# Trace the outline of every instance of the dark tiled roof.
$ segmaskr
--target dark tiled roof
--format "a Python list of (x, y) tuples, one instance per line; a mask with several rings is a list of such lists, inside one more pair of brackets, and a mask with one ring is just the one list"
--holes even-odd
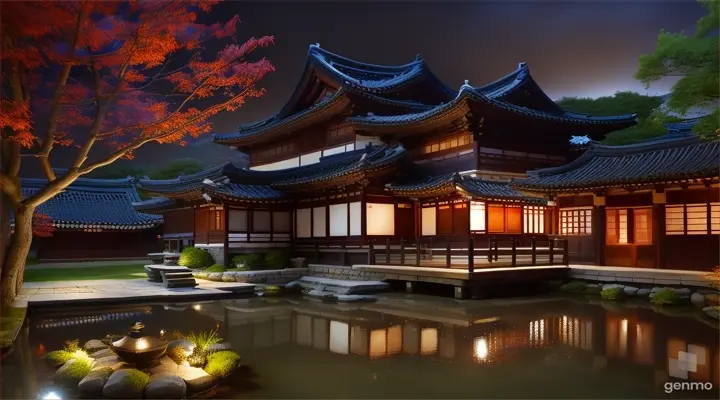
[(176, 203), (172, 200), (166, 197), (155, 197), (146, 200), (142, 200), (132, 203), (135, 209), (140, 212), (149, 212), (162, 210), (172, 208)]
[(320, 162), (304, 166), (274, 171), (260, 171), (245, 169), (226, 168), (225, 172), (232, 182), (241, 182), (254, 185), (268, 185), (279, 189), (292, 186), (296, 187), (316, 182), (325, 181), (355, 173), (361, 173), (383, 168), (396, 162), (406, 155), (406, 151), (402, 146), (392, 145), (372, 146), (367, 148), (326, 157)]
[(419, 180), (401, 183), (393, 183), (386, 185), (387, 190), (396, 195), (416, 198), (433, 197), (449, 194), (458, 190), (470, 197), (491, 201), (509, 202), (507, 201), (540, 204), (545, 204), (547, 200), (534, 196), (529, 196), (510, 187), (508, 181), (495, 181), (461, 175), (457, 173), (451, 173), (426, 178)]
[(278, 114), (266, 120), (240, 126), (238, 132), (226, 134), (218, 134), (213, 136), (214, 143), (226, 143), (249, 139), (277, 129), (287, 129), (296, 126), (298, 129), (307, 124), (308, 116), (315, 115), (319, 116), (324, 114), (330, 117), (334, 116), (340, 110), (345, 108), (349, 103), (347, 95), (347, 91), (341, 88), (333, 95), (325, 98), (311, 106), (293, 115), (281, 118)]
[[(38, 208), (38, 212), (48, 216), (56, 228), (91, 229), (112, 229), (123, 230), (148, 228), (162, 223), (162, 216), (140, 213), (133, 207), (133, 203), (141, 201), (131, 179), (118, 179), (114, 180), (79, 178), (62, 192), (44, 203)], [(46, 179), (21, 179), (23, 197), (31, 196), (47, 184)]]
[(537, 204), (547, 204), (546, 199), (521, 193), (510, 186), (510, 182), (506, 181), (496, 181), (477, 178), (467, 176), (463, 176), (458, 180), (457, 185), (464, 192), (468, 195), (480, 199), (502, 201), (513, 201)]
[(222, 171), (226, 164), (215, 166), (191, 175), (183, 175), (174, 179), (162, 180), (155, 180), (146, 178), (138, 180), (137, 187), (151, 193), (166, 194), (172, 194), (199, 189), (203, 181), (216, 179), (224, 177)]
[(292, 200), (284, 193), (271, 187), (263, 185), (248, 185), (228, 182), (226, 178), (223, 181), (210, 184), (203, 184), (203, 191), (212, 196), (218, 196), (235, 200), (243, 200), (252, 202), (261, 201), (287, 201)]
[(545, 120), (586, 125), (591, 124), (626, 124), (631, 125), (635, 123), (636, 114), (632, 114), (608, 117), (596, 117), (580, 114), (565, 112), (561, 114), (549, 113), (512, 104), (489, 96), (466, 84), (462, 86), (455, 99), (426, 111), (410, 114), (382, 116), (375, 115), (361, 116), (354, 116), (347, 120), (360, 127), (371, 126), (393, 126), (411, 124), (419, 124), (430, 119), (436, 118), (444, 114), (452, 112), (458, 108), (469, 109), (469, 104), (474, 103), (491, 107), (518, 115)]
[(640, 185), (717, 177), (720, 169), (720, 141), (703, 141), (697, 137), (684, 135), (680, 136), (666, 135), (657, 139), (631, 145), (615, 146), (608, 146), (592, 143), (589, 150), (576, 160), (563, 166), (531, 171), (528, 178), (514, 181), (513, 186), (530, 190), (551, 191), (597, 189), (596, 188)]

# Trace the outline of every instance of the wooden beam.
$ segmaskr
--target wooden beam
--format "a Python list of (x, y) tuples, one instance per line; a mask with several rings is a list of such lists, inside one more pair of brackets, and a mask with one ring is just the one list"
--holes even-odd
[(223, 205), (223, 220), (224, 224), (223, 229), (224, 234), (223, 251), (224, 266), (230, 266), (229, 251), (229, 208)]

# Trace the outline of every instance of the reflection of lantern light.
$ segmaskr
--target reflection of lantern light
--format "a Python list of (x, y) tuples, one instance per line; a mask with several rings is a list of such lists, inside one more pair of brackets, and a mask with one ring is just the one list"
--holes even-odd
[(481, 361), (486, 361), (489, 355), (488, 342), (487, 338), (483, 337), (475, 338), (474, 345), (474, 355), (476, 360)]
[(432, 355), (436, 353), (438, 348), (438, 332), (437, 328), (426, 328), (421, 330), (421, 355)]
[(197, 310), (195, 311), (200, 311), (202, 308), (203, 307), (199, 304), (195, 304), (197, 305), (193, 305), (193, 309)]
[(160, 329), (160, 333), (161, 337), (165, 335), (164, 334), (167, 332), (163, 329), (161, 331)]
[(143, 350), (148, 348), (148, 343), (146, 339), (145, 338), (141, 338), (137, 340), (135, 346), (137, 350)]
[(59, 396), (54, 392), (50, 392), (43, 396), (43, 400), (62, 400), (60, 396)]

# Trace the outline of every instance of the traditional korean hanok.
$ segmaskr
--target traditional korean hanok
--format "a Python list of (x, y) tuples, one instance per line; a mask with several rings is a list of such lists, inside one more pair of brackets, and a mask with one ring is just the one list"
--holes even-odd
[[(44, 203), (38, 208), (38, 212), (49, 217), (54, 227), (51, 237), (35, 237), (32, 245), (39, 261), (144, 258), (148, 253), (156, 251), (162, 246), (158, 238), (163, 217), (137, 212), (132, 204), (140, 200), (132, 179), (103, 179), (79, 178), (61, 193)], [(21, 179), (22, 189), (24, 197), (31, 196), (47, 184), (46, 179)]]
[(720, 146), (719, 141), (704, 141), (690, 133), (693, 121), (668, 125), (669, 133), (656, 139), (636, 144), (619, 146), (607, 146), (591, 142), (587, 151), (576, 160), (564, 166), (531, 171), (528, 178), (515, 181), (513, 185), (519, 189), (546, 194), (556, 203), (560, 217), (558, 223), (559, 234), (569, 240), (571, 261), (593, 262), (598, 265), (695, 270), (709, 270), (717, 265), (720, 251), (720, 194), (718, 185)]
[[(273, 116), (263, 121), (242, 125), (236, 133), (216, 135), (213, 142), (233, 147), (249, 155), (249, 168), (240, 169), (232, 166), (167, 183), (146, 180), (139, 182), (145, 190), (188, 204), (190, 193), (197, 202), (205, 191), (207, 207), (222, 215), (219, 203), (226, 204), (229, 249), (238, 248), (233, 239), (258, 244), (251, 235), (276, 233), (268, 222), (270, 208), (266, 205), (231, 209), (229, 204), (239, 197), (225, 185), (247, 185), (275, 190), (272, 201), (282, 201), (284, 212), (291, 212), (286, 233), (296, 248), (314, 248), (318, 262), (345, 264), (368, 259), (362, 252), (371, 243), (428, 240), (455, 240), (466, 243), (471, 235), (485, 241), (488, 235), (524, 236), (550, 234), (543, 200), (519, 192), (507, 186), (511, 177), (522, 177), (526, 169), (563, 164), (570, 156), (568, 141), (572, 135), (584, 134), (594, 138), (635, 124), (635, 115), (594, 117), (566, 112), (546, 96), (531, 77), (527, 65), (521, 63), (516, 71), (488, 85), (473, 88), (467, 81), (458, 91), (444, 85), (432, 72), (420, 55), (408, 64), (393, 66), (374, 65), (351, 60), (311, 45), (299, 82), (287, 103)], [(217, 216), (215, 227), (223, 226), (225, 217)], [(182, 184), (188, 183), (195, 189), (188, 191)]]

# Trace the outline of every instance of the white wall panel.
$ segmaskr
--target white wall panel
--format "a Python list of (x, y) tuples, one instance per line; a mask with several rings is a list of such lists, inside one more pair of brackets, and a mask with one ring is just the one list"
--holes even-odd
[(322, 207), (317, 207), (313, 208), (313, 214), (312, 221), (313, 219), (312, 234), (313, 237), (326, 237), (326, 207)]
[(234, 210), (230, 209), (229, 212), (229, 222), (228, 227), (229, 231), (247, 232), (248, 225), (247, 210)]
[(367, 235), (394, 235), (395, 229), (394, 204), (389, 204), (367, 203), (366, 222)]
[(330, 236), (348, 236), (348, 204), (335, 204), (329, 206), (330, 226)]
[(421, 232), (423, 236), (429, 236), (436, 235), (436, 207), (427, 207), (422, 209), (421, 216)]
[(311, 224), (311, 209), (306, 208), (304, 209), (298, 209), (296, 212), (296, 237), (301, 238), (308, 238), (312, 237)]
[(358, 236), (362, 234), (361, 229), (361, 220), (362, 216), (361, 207), (362, 207), (361, 202), (350, 203), (350, 236)]

